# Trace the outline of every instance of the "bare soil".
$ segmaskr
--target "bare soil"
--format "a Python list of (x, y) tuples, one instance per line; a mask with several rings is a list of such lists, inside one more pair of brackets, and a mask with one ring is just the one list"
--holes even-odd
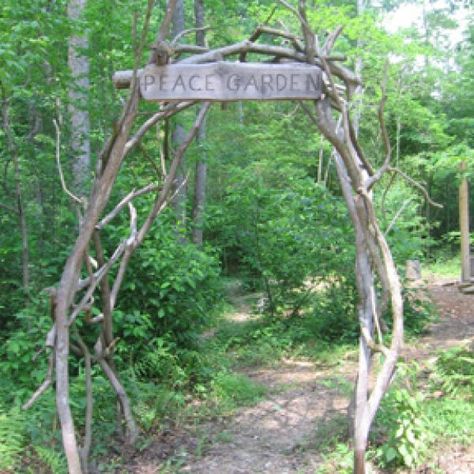
[[(333, 367), (322, 367), (306, 360), (284, 360), (276, 367), (256, 367), (243, 371), (246, 375), (267, 387), (269, 395), (265, 400), (249, 408), (241, 408), (231, 418), (210, 420), (193, 427), (188, 427), (180, 431), (161, 434), (141, 455), (134, 460), (127, 471), (139, 474), (151, 474), (163, 472), (172, 472), (202, 474), (315, 473), (322, 462), (319, 448), (329, 438), (337, 435), (344, 438), (346, 430), (345, 417), (350, 396), (349, 387), (353, 383), (356, 370), (356, 361), (350, 358)], [(429, 281), (428, 291), (440, 314), (439, 321), (431, 325), (424, 337), (420, 338), (416, 345), (405, 348), (404, 358), (422, 362), (436, 356), (437, 351), (459, 344), (463, 341), (471, 344), (474, 339), (474, 295), (462, 295), (454, 285), (446, 285), (446, 280)], [(448, 474), (474, 474), (474, 445), (467, 449), (453, 446), (437, 454), (439, 471)], [(235, 299), (236, 306), (235, 319), (242, 321), (249, 317), (249, 304), (245, 301)], [(435, 471), (424, 469), (416, 472), (428, 474)], [(176, 467), (167, 469), (172, 463)]]

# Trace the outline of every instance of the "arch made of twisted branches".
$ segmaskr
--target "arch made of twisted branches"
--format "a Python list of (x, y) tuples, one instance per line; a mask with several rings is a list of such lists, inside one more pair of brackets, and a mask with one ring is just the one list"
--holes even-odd
[[(116, 88), (128, 88), (130, 92), (114, 132), (105, 145), (97, 161), (94, 183), (89, 198), (81, 204), (79, 233), (65, 265), (58, 286), (50, 290), (54, 308), (54, 323), (46, 338), (46, 347), (50, 349), (48, 372), (45, 381), (23, 407), (28, 409), (54, 381), (56, 388), (56, 405), (61, 427), (63, 444), (70, 474), (87, 473), (88, 457), (92, 441), (92, 390), (91, 363), (97, 363), (101, 367), (117, 396), (126, 430), (126, 440), (133, 445), (138, 435), (129, 400), (113, 363), (114, 346), (113, 312), (130, 258), (143, 241), (156, 218), (168, 204), (176, 191), (173, 183), (182, 158), (195, 137), (211, 105), (209, 102), (185, 101), (160, 105), (157, 112), (136, 127), (138, 105), (140, 100), (139, 79), (141, 71), (139, 64), (154, 2), (149, 0), (145, 23), (134, 70), (117, 72), (113, 78)], [(206, 63), (238, 55), (240, 61), (244, 62), (249, 52), (273, 61), (290, 60), (319, 67), (323, 74), (323, 96), (318, 100), (301, 102), (301, 106), (318, 131), (328, 140), (335, 149), (334, 158), (341, 188), (355, 231), (356, 260), (355, 271), (359, 298), (358, 315), (360, 326), (359, 365), (355, 388), (353, 425), (354, 459), (354, 473), (366, 473), (365, 456), (370, 428), (382, 399), (392, 381), (403, 342), (403, 304), (400, 280), (387, 240), (378, 223), (373, 200), (373, 188), (385, 173), (402, 173), (391, 165), (391, 148), (384, 121), (385, 96), (381, 102), (378, 116), (386, 153), (382, 166), (376, 168), (365, 154), (358, 140), (350, 110), (351, 102), (361, 87), (360, 78), (343, 64), (344, 57), (333, 52), (334, 45), (343, 28), (338, 28), (327, 37), (321, 46), (307, 19), (305, 1), (299, 0), (297, 8), (283, 0), (278, 2), (295, 15), (301, 27), (300, 35), (260, 25), (248, 40), (210, 50), (202, 47), (180, 44), (179, 38), (166, 42), (176, 0), (169, 0), (163, 21), (158, 32), (148, 63), (163, 65), (171, 61), (192, 64)], [(172, 158), (168, 171), (158, 182), (152, 182), (143, 188), (131, 190), (107, 215), (102, 215), (121, 167), (128, 155), (154, 125), (192, 106), (200, 108), (196, 120)], [(87, 402), (85, 418), (85, 432), (81, 446), (78, 441), (70, 408), (69, 379), (70, 352), (84, 359)], [(130, 233), (107, 259), (102, 248), (101, 235), (112, 220), (126, 208), (130, 216)], [(93, 347), (87, 347), (74, 323), (83, 316), (87, 323), (101, 325), (101, 333)], [(134, 199), (148, 193), (155, 193), (155, 199), (142, 225), (138, 227)], [(392, 313), (393, 324), (389, 347), (383, 343), (381, 317), (389, 307)], [(377, 352), (383, 355), (373, 386), (369, 390), (369, 376), (374, 370), (373, 357)], [(92, 306), (99, 304), (93, 299), (96, 292), (100, 292), (100, 315), (93, 318), (87, 317)], [(282, 47), (259, 42), (263, 34), (282, 39)], [(118, 269), (112, 282), (109, 272), (114, 265)], [(89, 254), (90, 248), (94, 249), (97, 265)], [(376, 283), (383, 289), (376, 291)], [(184, 53), (191, 54), (181, 60)]]

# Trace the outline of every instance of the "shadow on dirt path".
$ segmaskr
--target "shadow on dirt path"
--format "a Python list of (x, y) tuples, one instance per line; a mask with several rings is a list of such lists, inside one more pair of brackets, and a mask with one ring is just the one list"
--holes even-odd
[[(175, 455), (180, 450), (181, 461), (175, 469), (163, 470), (159, 467), (163, 465), (150, 451), (136, 462), (131, 472), (146, 474), (169, 472), (201, 474), (252, 474), (256, 473), (291, 474), (315, 473), (322, 460), (317, 448), (329, 438), (336, 436), (344, 437), (348, 426), (345, 417), (357, 364), (349, 359), (336, 366), (323, 368), (305, 360), (282, 360), (277, 367), (254, 367), (244, 371), (245, 375), (267, 387), (268, 395), (266, 399), (252, 407), (242, 408), (229, 418), (205, 422), (191, 430), (181, 439), (176, 440), (170, 450)], [(474, 336), (474, 296), (461, 295), (455, 286), (446, 286), (444, 281), (431, 281), (428, 288), (432, 299), (439, 309), (440, 319), (428, 329), (427, 334), (418, 340), (416, 345), (405, 348), (405, 358), (421, 361), (435, 356), (438, 351), (466, 341), (472, 341)], [(459, 452), (440, 453), (439, 466), (448, 474), (474, 473), (473, 454), (470, 449)], [(242, 322), (250, 317), (250, 306), (246, 298), (233, 295), (232, 300), (236, 310), (231, 319)]]

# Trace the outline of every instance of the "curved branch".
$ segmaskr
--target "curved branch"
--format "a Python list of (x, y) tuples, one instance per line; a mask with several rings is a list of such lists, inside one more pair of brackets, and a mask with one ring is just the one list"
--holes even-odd
[(133, 190), (120, 201), (112, 211), (99, 222), (96, 226), (96, 230), (101, 230), (117, 216), (123, 208), (127, 206), (131, 201), (137, 197), (150, 193), (159, 189), (159, 185), (155, 183), (151, 183), (146, 186), (138, 190)]
[(69, 196), (71, 200), (77, 204), (82, 205), (82, 200), (70, 191), (67, 187), (61, 165), (60, 158), (60, 146), (61, 134), (59, 126), (56, 120), (57, 119), (53, 119), (53, 123), (56, 131), (56, 162), (61, 183), (62, 188), (65, 193)]
[(431, 199), (428, 192), (425, 187), (424, 187), (419, 183), (408, 175), (400, 170), (399, 168), (389, 166), (387, 171), (399, 174), (403, 178), (409, 183), (420, 191), (421, 191), (424, 196), (426, 201), (432, 206), (438, 208), (443, 208), (443, 205), (436, 202)]
[(192, 28), (184, 30), (179, 33), (175, 36), (171, 42), (171, 46), (175, 46), (178, 42), (180, 39), (189, 34), (197, 32), (203, 32), (208, 30), (212, 28), (208, 24), (207, 26)]
[(175, 104), (169, 104), (161, 110), (145, 121), (135, 134), (130, 138), (125, 145), (124, 149), (124, 153), (127, 154), (139, 143), (150, 128), (155, 125), (160, 121), (170, 117), (182, 111), (195, 104), (195, 101), (188, 101)]
[(279, 3), (291, 12), (297, 17), (301, 24), (308, 28), (309, 28), (309, 26), (306, 20), (297, 9), (290, 4), (285, 0), (278, 0)]
[(34, 393), (27, 402), (22, 405), (22, 410), (28, 410), (46, 391), (50, 387), (52, 383), (53, 372), (54, 366), (54, 355), (55, 354), (51, 353), (48, 358), (48, 368), (46, 377), (44, 381), (38, 389)]

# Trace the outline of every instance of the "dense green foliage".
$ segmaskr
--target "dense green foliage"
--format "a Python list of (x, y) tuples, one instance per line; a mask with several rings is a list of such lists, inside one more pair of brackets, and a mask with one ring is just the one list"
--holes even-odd
[[(265, 395), (265, 389), (234, 371), (235, 365), (269, 364), (279, 357), (300, 355), (326, 361), (348, 348), (358, 337), (354, 267), (353, 229), (338, 186), (329, 145), (322, 140), (297, 103), (230, 104), (210, 110), (206, 142), (191, 147), (185, 162), (189, 173), (186, 226), (178, 229), (172, 208), (161, 214), (143, 245), (134, 253), (114, 313), (117, 369), (124, 376), (141, 429), (151, 433), (186, 411), (187, 403), (193, 396), (203, 402), (203, 411), (229, 412), (238, 406), (256, 402)], [(67, 0), (18, 2), (3, 0), (0, 6), (0, 88), (3, 118), (0, 134), (0, 376), (0, 470), (17, 470), (23, 449), (24, 459), (55, 472), (64, 472), (51, 391), (26, 414), (18, 408), (44, 380), (47, 360), (40, 351), (51, 324), (49, 300), (43, 289), (56, 284), (77, 232), (76, 215), (62, 190), (54, 157), (58, 144), (67, 183), (73, 180), (69, 106), (71, 77), (67, 62), (67, 39), (76, 32), (88, 34), (90, 70), (87, 109), (91, 120), (91, 170), (105, 140), (112, 132), (125, 93), (115, 91), (109, 78), (114, 71), (132, 67), (136, 36), (132, 33), (133, 16), (140, 26), (147, 1), (88, 1), (84, 17), (75, 25), (67, 18)], [(386, 58), (394, 58), (387, 70), (386, 119), (392, 141), (394, 163), (425, 186), (434, 200), (443, 203), (443, 210), (427, 207), (420, 192), (399, 179), (387, 179), (375, 190), (383, 226), (401, 269), (407, 259), (432, 257), (433, 249), (453, 249), (458, 242), (457, 188), (460, 162), (467, 161), (469, 177), (474, 167), (474, 87), (474, 25), (470, 16), (462, 43), (447, 46), (442, 38), (454, 25), (449, 8), (428, 12), (423, 32), (412, 29), (389, 35), (382, 27), (383, 18), (398, 2), (385, 2), (358, 15), (355, 1), (314, 0), (308, 20), (324, 32), (342, 24), (346, 28), (337, 49), (348, 57), (349, 66), (361, 58), (365, 90), (358, 106), (361, 142), (373, 163), (382, 164), (384, 153), (374, 112), (380, 100)], [(386, 402), (380, 421), (383, 442), (375, 439), (374, 455), (382, 465), (416, 466), (434, 441), (425, 437), (426, 423), (442, 416), (460, 426), (453, 409), (465, 410), (472, 388), (472, 353), (462, 350), (441, 354), (433, 371), (433, 382), (451, 398), (426, 404), (406, 388), (396, 389)], [(268, 18), (276, 2), (269, 1), (206, 2), (206, 18), (213, 27), (206, 38), (212, 47), (248, 38), (256, 25)], [(132, 189), (147, 184), (161, 165), (156, 136), (162, 141), (164, 130), (159, 129), (128, 157), (111, 197), (114, 204)], [(106, 381), (97, 370), (94, 374), (97, 419), (95, 456), (104, 455), (111, 437), (116, 442), (113, 398), (108, 391)], [(205, 153), (208, 166), (207, 200), (204, 219), (204, 246), (191, 243), (194, 165)], [(221, 323), (228, 299), (233, 302), (235, 280), (240, 290), (257, 295), (251, 302), (259, 318), (244, 325)], [(411, 335), (422, 333), (429, 311), (408, 295), (407, 326)], [(118, 217), (107, 229), (104, 241), (107, 256), (128, 232), (127, 217)], [(72, 392), (84, 400), (82, 361), (71, 362)], [(273, 19), (292, 27), (296, 23), (287, 10), (277, 8)], [(135, 201), (140, 221), (146, 214), (152, 199), (143, 196)], [(183, 112), (183, 125), (191, 126), (196, 109)], [(192, 28), (192, 1), (186, 1), (186, 23)], [(153, 10), (152, 29), (159, 24), (164, 8)], [(155, 106), (141, 103), (140, 116), (149, 117)], [(27, 249), (28, 286), (24, 286), (24, 245)], [(76, 414), (84, 412), (83, 400), (73, 407)], [(61, 125), (61, 142), (55, 132), (54, 119)], [(204, 331), (217, 327), (214, 340)]]

